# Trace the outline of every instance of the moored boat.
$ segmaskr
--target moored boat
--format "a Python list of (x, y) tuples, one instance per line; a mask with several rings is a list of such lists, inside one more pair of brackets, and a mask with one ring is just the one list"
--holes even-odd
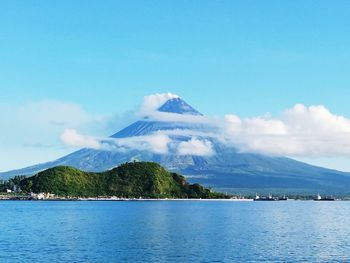
[(289, 199), (284, 195), (283, 197), (279, 197), (278, 200), (281, 201), (286, 201)]
[(328, 196), (324, 197), (320, 197), (322, 196), (319, 194), (316, 196), (317, 197), (312, 200), (317, 201), (335, 201), (335, 198), (331, 197), (326, 197)]
[(273, 197), (270, 193), (267, 197), (265, 196), (260, 197), (260, 196), (256, 194), (255, 198), (252, 200), (257, 201), (277, 201), (280, 199)]

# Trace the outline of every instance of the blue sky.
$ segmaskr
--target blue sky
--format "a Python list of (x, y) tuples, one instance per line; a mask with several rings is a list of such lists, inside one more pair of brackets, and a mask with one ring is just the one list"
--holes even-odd
[[(60, 118), (73, 107), (76, 114), (68, 123), (87, 118), (89, 125), (76, 125), (82, 130), (97, 135), (107, 135), (113, 128), (103, 122), (110, 115), (122, 117), (129, 110), (133, 110), (141, 103), (143, 96), (159, 92), (171, 92), (179, 95), (200, 111), (211, 116), (233, 113), (243, 117), (261, 116), (268, 112), (276, 115), (298, 103), (306, 105), (325, 105), (332, 113), (350, 118), (349, 108), (350, 60), (350, 1), (231, 1), (86, 1), (23, 1), (9, 0), (0, 2), (0, 104), (3, 114), (1, 121), (10, 126), (0, 131), (0, 171), (49, 160), (72, 150), (59, 144), (59, 126), (51, 127), (55, 117)], [(65, 111), (41, 117), (40, 127), (34, 110), (47, 102), (53, 111), (62, 104), (69, 108)], [(348, 159), (338, 158), (314, 161), (328, 166), (350, 170), (346, 165)], [(91, 122), (104, 124), (99, 128), (92, 128)], [(28, 123), (24, 126), (23, 118), (28, 118)], [(116, 122), (115, 130), (121, 125)], [(38, 138), (46, 140), (43, 144)]]

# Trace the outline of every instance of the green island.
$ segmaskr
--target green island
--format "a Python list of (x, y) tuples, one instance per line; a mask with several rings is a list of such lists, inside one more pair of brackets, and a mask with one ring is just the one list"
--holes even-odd
[(61, 197), (68, 197), (72, 198), (77, 197), (107, 197), (155, 199), (173, 198), (176, 199), (226, 199), (231, 197), (231, 196), (216, 192), (199, 184), (189, 184), (183, 176), (166, 170), (158, 164), (153, 162), (129, 162), (107, 171), (95, 173), (82, 171), (68, 166), (60, 166), (48, 169), (30, 177), (16, 177), (15, 181), (10, 182), (16, 185), (20, 193), (26, 194), (33, 193), (49, 193)]

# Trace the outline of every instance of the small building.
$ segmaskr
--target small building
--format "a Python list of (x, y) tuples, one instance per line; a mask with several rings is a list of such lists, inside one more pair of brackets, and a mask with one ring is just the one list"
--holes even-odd
[(12, 193), (12, 190), (10, 189), (6, 189), (7, 194), (8, 193)]
[(38, 200), (50, 199), (55, 197), (55, 195), (53, 194), (47, 193), (41, 192), (43, 193), (32, 193), (30, 194), (33, 199)]
[(42, 200), (45, 199), (45, 194), (43, 193), (39, 193), (38, 195), (37, 193), (37, 198), (38, 200)]

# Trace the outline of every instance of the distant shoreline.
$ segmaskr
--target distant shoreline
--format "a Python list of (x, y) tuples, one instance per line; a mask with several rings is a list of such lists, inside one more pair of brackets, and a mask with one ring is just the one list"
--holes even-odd
[(0, 201), (104, 201), (127, 202), (133, 202), (137, 201), (141, 202), (150, 201), (232, 201), (253, 201), (253, 199), (218, 199), (219, 198), (213, 199), (209, 199), (187, 198), (125, 198), (103, 197), (92, 197), (84, 198), (68, 197), (70, 198), (65, 197), (59, 198), (61, 197), (40, 199), (24, 196), (20, 196), (6, 197), (2, 196), (1, 198), (0, 196)]
[[(254, 199), (246, 198), (219, 199), (211, 199), (179, 198), (111, 198), (102, 197), (78, 198), (54, 198), (40, 199), (36, 199), (29, 197), (0, 197), (0, 202), (3, 201), (48, 201), (46, 202), (62, 201), (73, 202), (71, 201), (86, 202), (99, 202), (103, 201), (114, 202), (139, 202), (162, 201), (172, 201), (170, 202), (177, 201), (200, 201), (219, 202), (217, 201), (224, 202), (254, 202)], [(286, 201), (313, 201), (313, 199), (289, 199)], [(350, 201), (349, 199), (337, 199), (334, 201)], [(280, 200), (275, 202), (281, 202)]]

